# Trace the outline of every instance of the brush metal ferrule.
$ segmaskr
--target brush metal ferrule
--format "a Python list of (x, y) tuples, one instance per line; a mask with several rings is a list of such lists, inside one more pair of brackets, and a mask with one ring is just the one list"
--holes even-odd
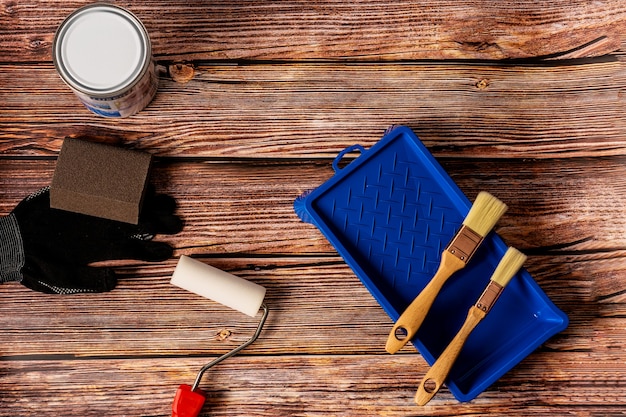
[(466, 264), (467, 264), (483, 240), (483, 237), (464, 224), (451, 241), (446, 249), (448, 251)]
[(477, 308), (483, 311), (487, 314), (492, 308), (503, 291), (504, 287), (495, 282), (491, 280), (488, 285), (484, 291), (475, 305)]

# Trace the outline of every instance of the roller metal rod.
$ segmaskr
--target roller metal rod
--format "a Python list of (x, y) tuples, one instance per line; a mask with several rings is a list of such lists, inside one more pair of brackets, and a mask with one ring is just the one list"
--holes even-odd
[(263, 314), (258, 326), (253, 336), (248, 340), (241, 345), (237, 347), (229, 352), (217, 358), (203, 366), (197, 375), (194, 383), (190, 391), (195, 391), (198, 387), (203, 376), (206, 371), (224, 360), (236, 354), (240, 351), (244, 349), (251, 344), (257, 339), (260, 334), (268, 315), (269, 310), (267, 306), (263, 303), (260, 308), (263, 309)]

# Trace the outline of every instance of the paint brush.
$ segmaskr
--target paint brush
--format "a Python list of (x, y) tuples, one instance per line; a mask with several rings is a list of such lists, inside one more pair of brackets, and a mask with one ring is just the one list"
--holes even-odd
[(509, 248), (497, 266), (487, 286), (475, 305), (471, 307), (466, 319), (461, 328), (421, 381), (415, 397), (415, 402), (419, 405), (424, 405), (430, 401), (440, 388), (446, 379), (464, 344), (472, 331), (478, 324), (490, 311), (504, 289), (509, 282), (521, 268), (527, 257), (517, 249)]
[(507, 209), (505, 204), (487, 192), (482, 191), (478, 194), (460, 229), (443, 252), (438, 270), (428, 284), (412, 302), (397, 320), (388, 337), (385, 349), (392, 354), (401, 349), (407, 342), (413, 338), (421, 325), (443, 285), (453, 273), (465, 267), (484, 239)]

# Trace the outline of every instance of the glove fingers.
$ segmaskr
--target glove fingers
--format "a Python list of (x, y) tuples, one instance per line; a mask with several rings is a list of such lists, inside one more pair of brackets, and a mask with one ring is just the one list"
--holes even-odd
[(176, 200), (172, 197), (168, 195), (162, 194), (155, 194), (153, 187), (150, 187), (145, 197), (143, 205), (144, 210), (148, 210), (152, 212), (156, 212), (161, 213), (170, 214), (174, 212), (176, 208)]
[(151, 214), (140, 219), (139, 229), (144, 232), (151, 235), (158, 234), (176, 234), (182, 230), (183, 226), (183, 222), (179, 217), (172, 214), (168, 215), (164, 214), (159, 215)]
[(51, 209), (49, 205), (49, 191), (44, 189), (23, 200), (12, 212), (17, 220), (25, 254), (47, 259), (52, 259), (59, 264), (86, 265), (92, 262), (119, 259), (132, 259), (154, 261), (161, 261), (170, 257), (173, 251), (168, 244), (147, 244), (157, 234), (174, 234), (182, 230), (183, 223), (179, 217), (174, 214), (176, 207), (175, 201), (172, 197), (155, 194), (153, 190), (147, 193), (139, 224), (137, 225), (90, 216), (57, 209)]
[(139, 225), (139, 229), (150, 234), (175, 234), (181, 231), (183, 227), (183, 221), (177, 216), (173, 214), (176, 209), (176, 202), (174, 198), (169, 195), (148, 193), (146, 197), (140, 218)]
[(87, 261), (92, 262), (115, 259), (119, 260), (126, 259), (138, 260), (154, 262), (159, 262), (169, 259), (173, 253), (173, 249), (169, 244), (162, 242), (156, 242), (148, 240), (132, 239), (118, 242), (114, 245), (103, 247)]
[(173, 249), (169, 244), (162, 242), (131, 240), (130, 239), (126, 252), (128, 255), (128, 259), (145, 260), (143, 261), (157, 262), (164, 261), (170, 258), (173, 253)]
[(111, 268), (96, 268), (84, 266), (72, 265), (62, 265), (40, 259), (34, 260), (30, 258), (22, 272), (23, 276), (21, 283), (26, 287), (32, 290), (44, 293), (53, 294), (98, 293), (111, 291), (117, 285), (117, 277)]

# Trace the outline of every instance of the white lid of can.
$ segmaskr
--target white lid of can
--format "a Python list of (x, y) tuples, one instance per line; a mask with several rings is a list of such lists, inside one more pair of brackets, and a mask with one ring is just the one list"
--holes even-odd
[(151, 53), (148, 36), (143, 26), (135, 16), (123, 9), (110, 5), (98, 5), (80, 9), (68, 17), (59, 28), (55, 38), (54, 53), (55, 63), (62, 77), (73, 87), (83, 92), (99, 94), (115, 93), (129, 86), (140, 76)]

